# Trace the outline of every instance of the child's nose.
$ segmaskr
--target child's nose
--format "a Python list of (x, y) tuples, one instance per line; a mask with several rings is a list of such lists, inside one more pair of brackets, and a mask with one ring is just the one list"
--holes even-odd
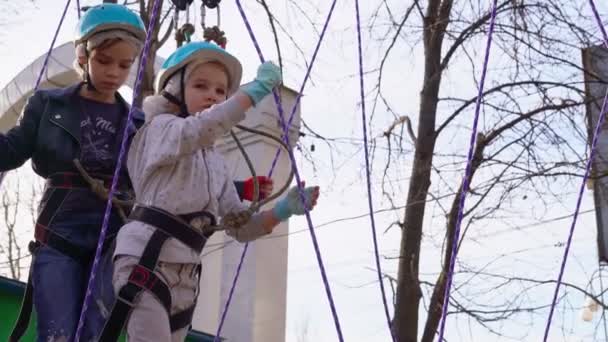
[(118, 77), (119, 73), (119, 67), (111, 67), (107, 69), (109, 70), (108, 71), (107, 75), (111, 77)]

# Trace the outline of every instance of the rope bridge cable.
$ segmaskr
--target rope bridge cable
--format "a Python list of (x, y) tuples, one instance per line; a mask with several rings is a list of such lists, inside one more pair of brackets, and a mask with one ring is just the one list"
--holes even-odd
[(375, 221), (371, 183), (370, 166), (367, 133), (367, 120), (366, 115), (364, 78), (363, 69), (363, 58), (360, 17), (359, 0), (355, 0), (355, 4), (358, 50), (358, 61), (360, 89), (360, 94), (363, 138), (364, 144), (365, 167), (368, 205), (369, 207), (369, 214), (371, 226), (375, 261), (377, 274), (381, 293), (381, 297), (389, 331), (393, 342), (397, 341), (393, 330), (384, 285), (384, 281), (382, 273)]
[[(288, 130), (294, 117), (297, 107), (315, 61), (337, 1), (333, 0), (331, 7), (308, 68), (295, 102), (287, 124), (285, 122), (282, 108), (279, 97), (276, 91), (273, 91), (274, 99), (278, 109), (280, 121), (283, 129), (283, 139), (288, 143)], [(330, 306), (332, 315), (337, 332), (339, 340), (344, 341), (332, 294), (323, 263), (320, 251), (309, 212), (307, 210), (306, 217), (308, 225), (324, 285)], [(247, 242), (243, 249), (235, 275), (218, 327), (215, 338), (216, 342), (220, 341), (219, 337), (221, 333), (226, 317), (242, 267), (249, 245)], [(257, 40), (242, 6), (240, 0), (237, 0), (236, 3), (255, 48), (262, 62), (264, 58)], [(288, 150), (294, 174), (298, 185), (302, 182), (295, 162), (295, 157), (292, 151)], [(278, 160), (280, 149), (278, 149), (275, 155), (269, 174), (270, 178)], [(300, 191), (300, 199), (304, 202), (304, 193)]]
[[(565, 269), (571, 245), (572, 240), (580, 209), (583, 196), (588, 178), (592, 167), (593, 159), (596, 153), (596, 147), (599, 135), (606, 115), (608, 100), (608, 91), (607, 91), (603, 101), (598, 120), (594, 130), (592, 142), (590, 148), (589, 157), (586, 164), (586, 169), (579, 191), (572, 222), (569, 232), (568, 237), (563, 256), (549, 313), (545, 329), (543, 341), (547, 341), (557, 300)], [(604, 45), (608, 48), (608, 35), (603, 24), (593, 0), (589, 0), (589, 3), (600, 30), (602, 32)]]
[(487, 36), (487, 40), (483, 65), (478, 91), (471, 134), (466, 168), (459, 201), (457, 220), (455, 228), (449, 265), (446, 278), (446, 284), (443, 301), (441, 319), (441, 323), (439, 331), (439, 337), (438, 341), (443, 341), (444, 337), (445, 327), (451, 287), (457, 253), (457, 248), (459, 240), (460, 228), (463, 220), (466, 195), (468, 193), (472, 172), (473, 153), (475, 148), (479, 117), (484, 86), (488, 66), (496, 15), (497, 0), (493, 0), (492, 5), (489, 30)]
[(71, 0), (68, 0), (65, 6), (61, 17), (58, 25), (55, 32), (50, 46), (48, 50), (44, 60), (43, 65), (38, 75), (36, 83), (35, 82), (34, 92), (38, 90), (43, 76), (48, 66), (49, 59), (55, 44), (60, 30), (63, 24), (68, 9), (71, 2)]
[[(107, 231), (112, 205), (112, 199), (115, 193), (124, 157), (125, 158), (129, 124), (132, 122), (133, 113), (135, 108), (131, 107), (128, 114), (127, 121), (124, 130), (119, 153), (112, 183), (108, 197), (106, 208), (94, 259), (91, 269), (84, 300), (75, 337), (75, 341), (79, 341), (84, 325), (84, 320), (88, 307), (96, 274), (98, 268), (104, 241)], [(152, 15), (149, 22), (145, 43), (141, 54), (136, 81), (134, 86), (133, 97), (134, 101), (138, 97), (141, 90), (141, 85), (149, 51), (151, 46), (152, 36), (160, 9), (162, 0), (155, 0), (152, 11)]]

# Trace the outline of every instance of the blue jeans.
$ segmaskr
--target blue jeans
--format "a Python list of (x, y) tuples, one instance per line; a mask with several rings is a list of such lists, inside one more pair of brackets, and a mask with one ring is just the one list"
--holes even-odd
[[(73, 341), (74, 339), (88, 282), (92, 260), (83, 263), (59, 252), (48, 246), (41, 246), (36, 253), (32, 267), (32, 279), (34, 290), (34, 305), (37, 316), (37, 342), (60, 341)], [(85, 325), (79, 342), (96, 341), (114, 301), (114, 296), (112, 284), (112, 248), (106, 250), (99, 264), (94, 286), (85, 317)], [(95, 251), (103, 218), (103, 214), (76, 211), (58, 213), (51, 224), (51, 229), (74, 244)], [(108, 236), (115, 235), (122, 223), (119, 217), (112, 215), (108, 229)]]

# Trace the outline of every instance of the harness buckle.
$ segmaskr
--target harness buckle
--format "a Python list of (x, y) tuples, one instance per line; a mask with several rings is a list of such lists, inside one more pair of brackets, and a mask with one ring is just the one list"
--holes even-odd
[(201, 232), (202, 232), (206, 229), (205, 228), (211, 225), (212, 225), (211, 219), (209, 217), (205, 216), (197, 216), (189, 221), (189, 223), (192, 227)]
[(121, 288), (116, 296), (116, 300), (120, 301), (130, 307), (134, 307), (136, 304), (135, 302), (138, 296), (142, 291), (140, 287), (133, 283), (129, 282)]

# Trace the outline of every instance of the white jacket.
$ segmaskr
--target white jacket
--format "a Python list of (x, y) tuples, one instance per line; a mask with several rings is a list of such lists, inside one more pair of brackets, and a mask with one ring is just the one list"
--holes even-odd
[[(177, 215), (206, 210), (219, 218), (228, 213), (247, 209), (247, 206), (240, 201), (232, 179), (228, 175), (223, 156), (213, 148), (214, 142), (245, 117), (235, 99), (228, 100), (189, 118), (181, 118), (173, 114), (160, 114), (150, 117), (146, 112), (146, 123), (138, 132), (132, 142), (128, 155), (127, 167), (132, 181), (138, 203), (163, 209)], [(141, 256), (144, 248), (155, 228), (138, 221), (132, 221), (121, 228), (117, 237), (115, 255)], [(176, 263), (200, 263), (200, 256), (188, 247), (174, 238), (170, 238), (163, 247), (159, 259), (160, 261)], [(238, 230), (225, 232), (240, 242), (250, 241), (266, 234), (260, 223), (260, 217), (256, 213), (247, 225)]]

